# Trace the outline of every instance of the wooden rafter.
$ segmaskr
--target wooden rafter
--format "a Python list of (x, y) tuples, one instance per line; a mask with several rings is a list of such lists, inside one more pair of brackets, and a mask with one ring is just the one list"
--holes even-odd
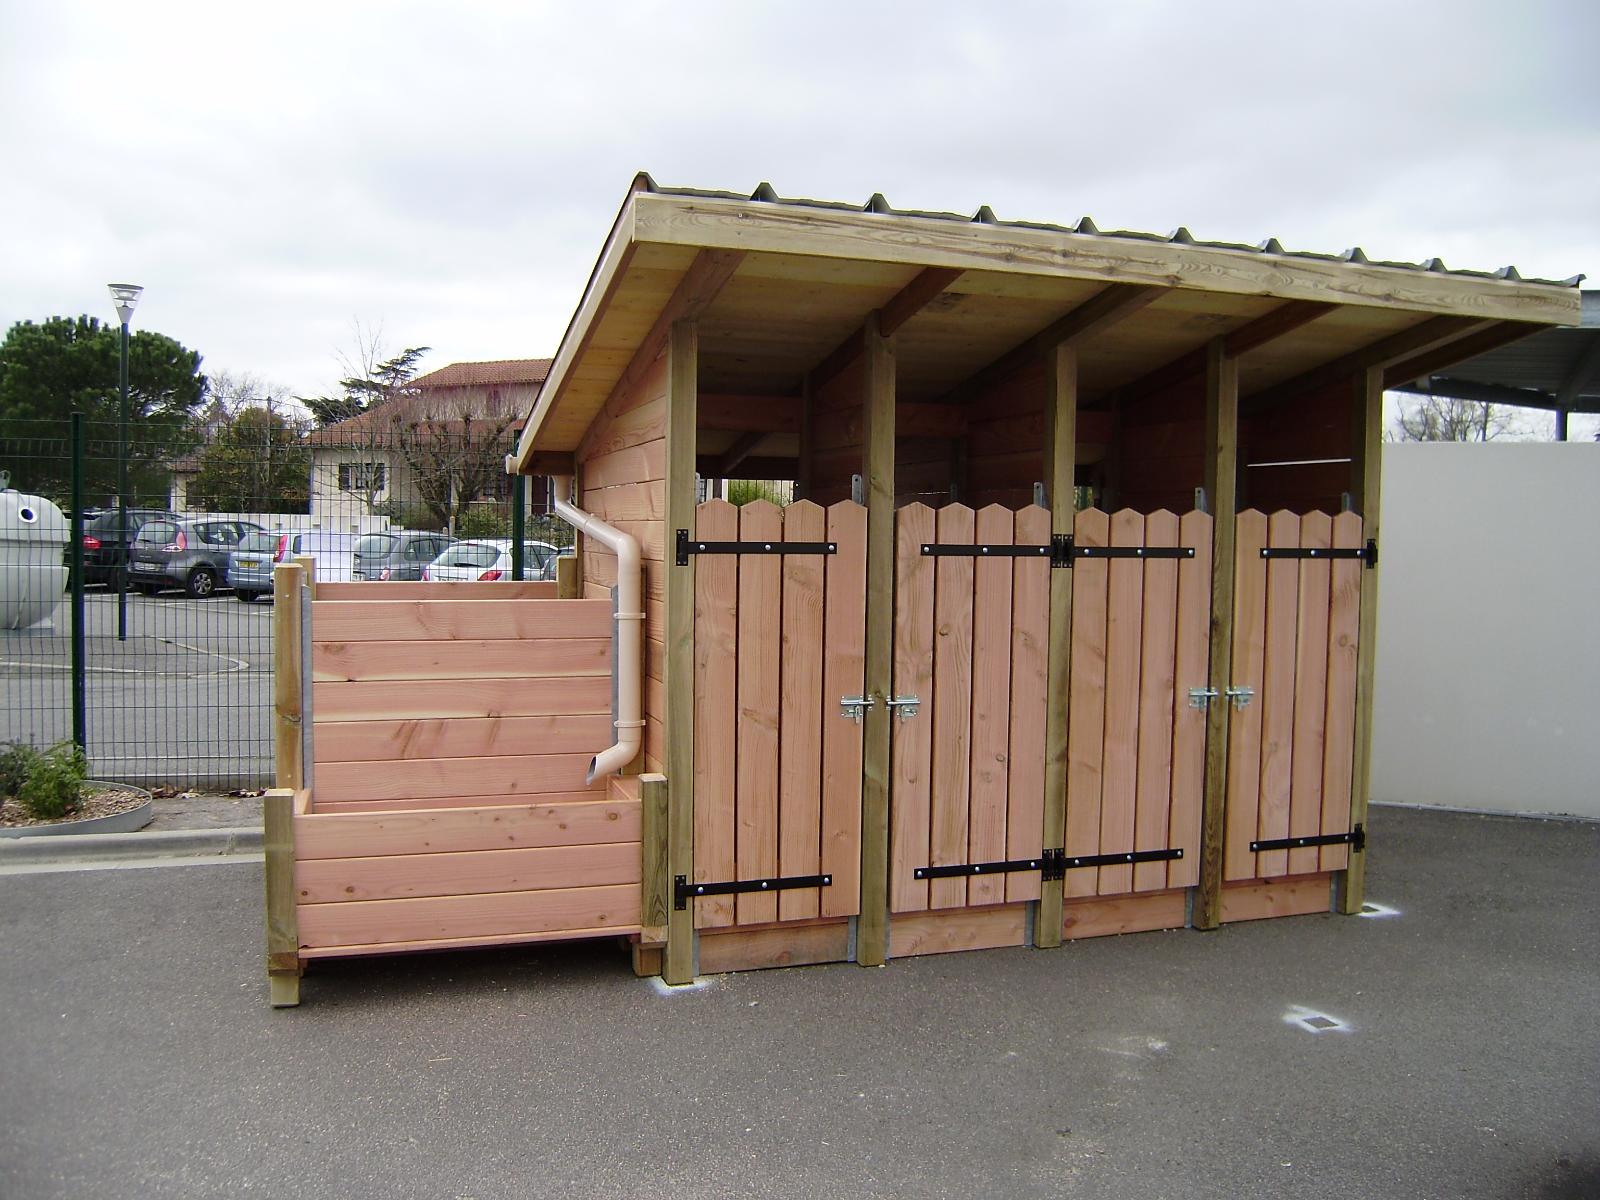
[(768, 436), (767, 432), (758, 430), (744, 434), (716, 459), (715, 468), (711, 474), (712, 478), (729, 478), (738, 467), (752, 456), (754, 452)]
[[(1222, 340), (1222, 353), (1231, 358), (1237, 358), (1249, 351), (1263, 346), (1300, 328), (1337, 308), (1336, 304), (1314, 301), (1291, 301), (1275, 308), (1224, 336)], [(1206, 344), (1178, 357), (1117, 390), (1116, 402), (1123, 405), (1135, 404), (1206, 373), (1209, 349)]]
[(699, 396), (699, 427), (703, 429), (737, 432), (799, 433), (802, 421), (802, 402), (800, 397), (712, 393)]
[(1039, 356), (1058, 346), (1072, 346), (1132, 315), (1166, 294), (1169, 289), (1161, 286), (1112, 283), (1026, 341), (987, 365), (954, 389), (943, 399), (947, 402), (962, 402), (1037, 360)]
[[(880, 334), (885, 337), (890, 336), (931, 301), (947, 289), (964, 272), (959, 269), (930, 267), (921, 271), (877, 311)], [(859, 329), (849, 335), (814, 367), (810, 375), (812, 387), (820, 387), (851, 365), (860, 355), (864, 345), (863, 332)]]
[(1540, 326), (1514, 322), (1501, 322), (1489, 326), (1480, 331), (1385, 367), (1383, 384), (1386, 388), (1395, 387), (1429, 376), (1452, 365), (1520, 339), (1539, 331)]
[(1403, 360), (1435, 351), (1500, 323), (1481, 319), (1443, 316), (1428, 319), (1413, 327), (1351, 352), (1254, 395), (1242, 411), (1248, 414), (1258, 413), (1327, 385), (1356, 376), (1370, 369), (1384, 370)]

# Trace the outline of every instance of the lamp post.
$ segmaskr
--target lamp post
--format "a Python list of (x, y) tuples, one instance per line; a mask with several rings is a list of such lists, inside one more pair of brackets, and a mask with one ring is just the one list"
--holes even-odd
[(128, 532), (126, 496), (127, 488), (127, 430), (129, 415), (128, 351), (129, 339), (129, 322), (143, 290), (141, 285), (112, 283), (108, 285), (120, 322), (120, 402), (118, 436), (118, 531), (122, 549), (123, 562), (117, 573), (118, 605), (118, 639), (125, 642), (127, 635), (126, 599), (131, 558), (131, 548)]

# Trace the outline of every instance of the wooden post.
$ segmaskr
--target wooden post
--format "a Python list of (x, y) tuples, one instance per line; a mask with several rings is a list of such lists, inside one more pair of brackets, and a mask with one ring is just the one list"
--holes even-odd
[[(641, 941), (658, 943), (666, 940), (671, 902), (671, 886), (668, 856), (669, 787), (667, 777), (659, 773), (640, 776), (642, 863)], [(660, 974), (659, 967), (649, 974)]]
[(303, 738), (303, 658), (301, 598), (305, 567), (296, 562), (281, 564), (274, 569), (273, 642), (274, 646), (275, 764), (276, 786), (295, 790), (304, 786)]
[(316, 561), (314, 556), (302, 554), (294, 557), (294, 562), (302, 567), (304, 574), (303, 582), (307, 590), (308, 598), (314, 600), (316, 589)]
[[(1383, 371), (1372, 367), (1355, 378), (1353, 390), (1354, 428), (1351, 491), (1353, 503), (1363, 517), (1363, 537), (1377, 541), (1379, 537), (1383, 432)], [(1370, 793), (1373, 696), (1377, 626), (1378, 571), (1375, 567), (1361, 572), (1351, 807), (1351, 827), (1366, 821)], [(1349, 854), (1348, 868), (1335, 876), (1335, 908), (1346, 915), (1359, 913), (1364, 903), (1366, 852)]]
[[(294, 789), (288, 787), (277, 787), (267, 791), (263, 799), (263, 840), (266, 918), (266, 961), (270, 992), (270, 1002), (273, 1007), (298, 1006), (300, 970), (294, 872), (293, 822)], [(297, 567), (279, 567), (278, 571), (289, 570), (299, 571)]]
[[(1047, 849), (1065, 846), (1065, 829), (1071, 658), (1072, 571), (1050, 571), (1050, 598), (1043, 846)], [(1071, 534), (1074, 529), (1077, 389), (1077, 351), (1071, 344), (1059, 344), (1046, 351), (1046, 441), (1044, 449), (1044, 475), (1053, 536)], [(1034, 946), (1041, 948), (1057, 947), (1062, 943), (1064, 880), (1058, 879), (1043, 882), (1035, 926)]]
[[(668, 808), (666, 834), (667, 877), (692, 876), (694, 739), (694, 568), (692, 555), (688, 566), (666, 566), (666, 719)], [(691, 320), (672, 324), (667, 345), (668, 359), (666, 505), (666, 532), (669, 545), (675, 529), (694, 529), (696, 516), (697, 328)], [(681, 910), (667, 906), (667, 941), (663, 977), (670, 985), (691, 983), (698, 971), (692, 906)], [(646, 847), (647, 861), (660, 850)]]
[[(865, 967), (885, 964), (888, 954), (889, 781), (891, 732), (891, 679), (895, 542), (894, 522), (895, 396), (895, 363), (892, 342), (879, 333), (878, 316), (874, 312), (864, 327), (863, 470), (867, 491), (867, 566), (866, 570), (865, 695), (876, 700), (867, 710), (864, 721), (860, 910), (857, 926), (856, 961)], [(931, 720), (930, 708), (918, 719)]]
[(560, 555), (556, 561), (556, 595), (558, 599), (576, 599), (581, 597), (582, 587), (579, 559), (575, 556)]
[(1208, 686), (1215, 693), (1207, 708), (1204, 791), (1198, 885), (1193, 893), (1192, 922), (1195, 929), (1210, 930), (1220, 926), (1227, 775), (1228, 722), (1231, 706), (1224, 695), (1231, 682), (1238, 462), (1238, 360), (1226, 354), (1222, 338), (1210, 341), (1206, 351), (1206, 457), (1204, 485), (1213, 520), (1213, 548)]

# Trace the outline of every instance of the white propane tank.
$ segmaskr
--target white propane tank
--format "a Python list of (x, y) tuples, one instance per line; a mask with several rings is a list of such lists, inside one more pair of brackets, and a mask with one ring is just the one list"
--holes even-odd
[(48, 619), (62, 599), (68, 576), (63, 554), (69, 539), (69, 523), (59, 507), (48, 499), (8, 489), (0, 492), (0, 629), (16, 631)]

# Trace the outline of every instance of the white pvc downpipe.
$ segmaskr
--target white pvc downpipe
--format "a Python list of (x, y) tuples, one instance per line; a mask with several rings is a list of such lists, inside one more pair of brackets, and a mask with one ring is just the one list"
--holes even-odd
[(577, 530), (607, 546), (617, 556), (616, 635), (617, 693), (616, 742), (592, 758), (586, 782), (616, 773), (638, 755), (643, 739), (642, 689), (643, 625), (645, 618), (642, 600), (642, 572), (640, 551), (636, 539), (570, 503), (571, 478), (560, 477), (553, 480), (555, 512)]

